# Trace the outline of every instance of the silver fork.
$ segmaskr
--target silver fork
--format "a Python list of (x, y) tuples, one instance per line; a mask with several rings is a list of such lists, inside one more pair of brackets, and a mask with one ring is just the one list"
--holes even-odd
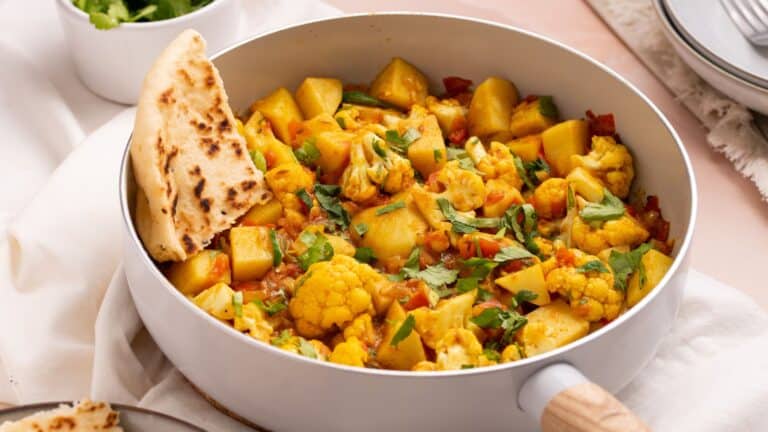
[(731, 19), (743, 35), (753, 44), (763, 46), (768, 46), (768, 0), (719, 0)]

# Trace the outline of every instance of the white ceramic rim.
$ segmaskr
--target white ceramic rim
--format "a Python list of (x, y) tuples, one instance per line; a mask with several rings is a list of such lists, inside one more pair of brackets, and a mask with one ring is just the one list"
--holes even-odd
[(405, 371), (352, 367), (313, 359), (286, 351), (250, 337), (219, 321), (198, 307), (172, 286), (147, 253), (134, 227), (127, 201), (127, 169), (129, 160), (130, 136), (126, 144), (119, 177), (120, 204), (124, 222), (134, 247), (141, 249), (141, 257), (145, 265), (160, 283), (203, 320), (208, 322), (221, 332), (222, 336), (237, 337), (243, 342), (275, 355), (316, 364), (349, 373), (379, 375), (398, 377), (441, 378), (447, 376), (483, 374), (538, 363), (544, 366), (554, 357), (583, 345), (612, 331), (634, 317), (638, 312), (654, 299), (680, 267), (688, 252), (693, 234), (698, 206), (698, 199), (694, 173), (690, 160), (680, 138), (668, 120), (654, 103), (636, 87), (613, 70), (582, 53), (557, 41), (536, 33), (493, 21), (447, 14), (399, 11), (350, 14), (339, 17), (327, 18), (307, 21), (258, 34), (229, 46), (211, 56), (212, 60), (255, 39), (309, 24), (320, 22), (345, 20), (374, 15), (400, 15), (432, 17), (474, 22), (516, 32), (545, 41), (582, 58), (606, 72), (630, 89), (652, 109), (672, 136), (685, 165), (691, 196), (691, 208), (686, 232), (672, 265), (660, 282), (644, 299), (613, 321), (600, 329), (562, 347), (536, 356), (512, 362), (478, 368), (447, 371)]
[(733, 74), (707, 58), (694, 47), (690, 45), (680, 32), (670, 17), (664, 5), (664, 0), (654, 0), (653, 3), (657, 14), (663, 26), (667, 28), (669, 34), (673, 35), (677, 43), (702, 62), (709, 66), (712, 70), (716, 72), (724, 79), (734, 81), (743, 86), (749, 87), (749, 89), (768, 97), (768, 88), (764, 88)]
[[(117, 29), (136, 30), (148, 29), (162, 27), (173, 26), (177, 24), (182, 24), (208, 12), (212, 11), (223, 6), (222, 5), (231, 0), (212, 0), (210, 3), (195, 11), (181, 16), (165, 20), (144, 22), (124, 23), (120, 23), (117, 27), (102, 31), (113, 31)], [(57, 0), (67, 12), (88, 24), (93, 25), (90, 21), (89, 15), (75, 6), (71, 0)]]
[[(708, 48), (702, 43), (700, 43), (686, 27), (681, 19), (675, 14), (673, 9), (669, 4), (669, 0), (661, 0), (662, 6), (668, 19), (672, 24), (681, 38), (685, 40), (687, 45), (689, 45), (697, 51), (711, 63), (716, 65), (726, 71), (730, 74), (762, 88), (768, 88), (768, 78), (753, 73), (732, 63)], [(738, 35), (745, 38), (742, 34)]]

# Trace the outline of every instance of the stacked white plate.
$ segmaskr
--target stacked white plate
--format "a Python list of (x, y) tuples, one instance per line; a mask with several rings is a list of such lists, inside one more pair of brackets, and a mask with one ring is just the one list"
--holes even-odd
[(718, 0), (655, 0), (654, 4), (666, 35), (679, 55), (693, 70), (714, 87), (735, 100), (764, 114), (768, 114), (768, 47), (758, 47), (750, 43), (739, 31)]

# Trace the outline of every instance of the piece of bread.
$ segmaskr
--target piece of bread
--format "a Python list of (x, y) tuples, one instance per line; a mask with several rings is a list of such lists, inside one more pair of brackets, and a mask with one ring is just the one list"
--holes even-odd
[(49, 431), (88, 432), (96, 431), (103, 432), (120, 432), (124, 431), (119, 425), (119, 414), (111, 409), (109, 403), (95, 402), (85, 399), (73, 407), (68, 405), (62, 405), (54, 410), (40, 412), (15, 422), (4, 422), (0, 427), (0, 432), (45, 432)]
[(138, 104), (130, 151), (133, 171), (139, 190), (135, 215), (137, 230), (148, 252), (157, 261), (181, 261), (203, 249), (215, 234), (231, 227), (236, 219), (257, 203), (266, 202), (272, 195), (265, 186), (262, 173), (253, 165), (244, 139), (237, 131), (235, 120), (219, 73), (205, 55), (205, 42), (200, 34), (193, 30), (185, 30), (160, 55), (145, 78)]

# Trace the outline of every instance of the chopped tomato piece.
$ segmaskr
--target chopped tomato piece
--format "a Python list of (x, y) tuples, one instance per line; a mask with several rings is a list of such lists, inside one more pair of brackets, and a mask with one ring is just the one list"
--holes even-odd
[(271, 151), (267, 150), (264, 154), (264, 156), (266, 163), (268, 169), (273, 168), (276, 161), (276, 155)]
[(290, 138), (291, 143), (299, 144), (301, 143), (295, 143), (296, 137), (301, 130), (303, 129), (302, 124), (302, 123), (295, 121), (291, 121), (288, 125), (289, 136)]
[(519, 259), (510, 261), (503, 265), (502, 270), (503, 271), (508, 273), (512, 273), (523, 269), (528, 266), (530, 260), (524, 259)]
[(575, 255), (570, 251), (566, 248), (559, 248), (555, 254), (557, 261), (560, 265), (568, 265), (573, 266), (575, 263)]
[(450, 132), (448, 137), (450, 142), (454, 144), (460, 144), (464, 142), (468, 136), (468, 131), (466, 127), (461, 127)]
[(590, 134), (594, 136), (613, 136), (616, 134), (615, 123), (613, 114), (604, 114), (596, 115), (589, 109), (586, 114), (588, 118)]
[(497, 254), (501, 250), (501, 246), (498, 242), (482, 238), (481, 237), (478, 241), (482, 255), (487, 258), (491, 258)]
[(451, 76), (443, 78), (443, 83), (446, 90), (446, 97), (453, 97), (461, 93), (467, 92), (473, 83), (471, 80), (466, 79), (454, 76)]
[(500, 201), (504, 198), (505, 194), (504, 191), (498, 190), (493, 190), (493, 191), (489, 193), (486, 197), (485, 203), (490, 205), (496, 203)]
[(421, 307), (429, 305), (428, 295), (421, 289), (413, 294), (405, 304), (403, 304), (403, 310), (409, 311)]
[(236, 291), (257, 291), (262, 289), (262, 284), (257, 281), (235, 281), (232, 285), (232, 289)]

